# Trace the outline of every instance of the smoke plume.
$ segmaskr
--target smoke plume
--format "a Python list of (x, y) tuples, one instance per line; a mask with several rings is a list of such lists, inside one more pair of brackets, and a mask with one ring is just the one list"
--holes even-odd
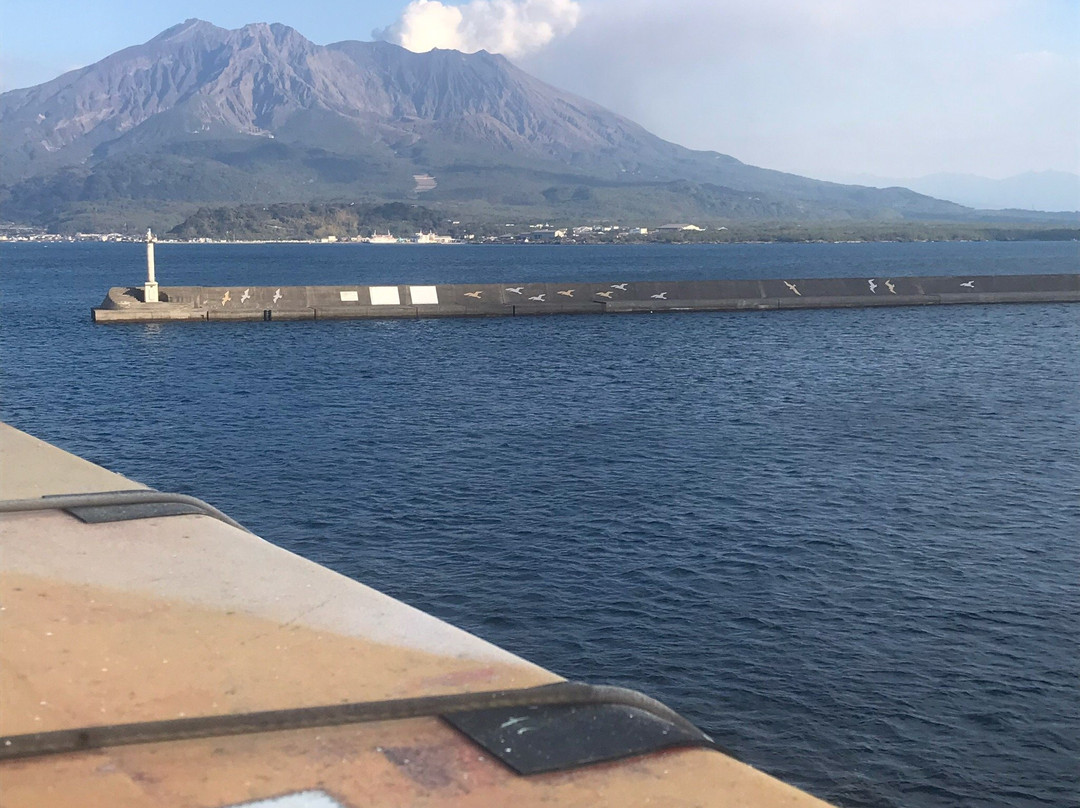
[(511, 57), (523, 56), (541, 49), (556, 37), (569, 33), (578, 23), (581, 6), (574, 0), (473, 0), (463, 5), (448, 5), (436, 0), (413, 0), (405, 9), (397, 22), (383, 30), (373, 32), (376, 38), (393, 42), (415, 52), (425, 52), (435, 48), (452, 49), (468, 52), (485, 50)]

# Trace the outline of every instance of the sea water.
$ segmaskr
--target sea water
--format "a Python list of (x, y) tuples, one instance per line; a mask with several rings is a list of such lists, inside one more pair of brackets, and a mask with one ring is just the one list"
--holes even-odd
[[(1014, 305), (688, 314), (339, 322), (92, 325), (88, 313), (111, 285), (137, 285), (144, 277), (144, 249), (138, 244), (8, 244), (0, 247), (1, 416), (12, 424), (155, 488), (201, 496), (270, 540), (448, 620), (568, 677), (638, 688), (683, 712), (741, 759), (829, 800), (848, 806), (1064, 806), (1076, 803), (1080, 735), (1080, 304)], [(366, 245), (158, 245), (161, 284), (247, 285), (835, 277), (1080, 271), (1077, 244), (741, 245), (686, 247), (381, 247)]]

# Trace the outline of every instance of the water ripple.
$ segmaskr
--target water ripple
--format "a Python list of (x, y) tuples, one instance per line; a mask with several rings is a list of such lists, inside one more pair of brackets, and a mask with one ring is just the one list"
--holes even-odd
[[(90, 326), (85, 311), (112, 284), (141, 275), (137, 249), (3, 246), (4, 419), (150, 485), (205, 497), (273, 541), (417, 605), (568, 676), (641, 688), (688, 714), (742, 759), (844, 806), (1061, 806), (1075, 802), (1080, 740), (1077, 649), (1080, 638), (1080, 452), (1080, 306), (1012, 306), (666, 316), (108, 328)], [(161, 275), (182, 282), (302, 283), (913, 274), (920, 272), (1077, 271), (1076, 245), (768, 245), (660, 250), (392, 250), (161, 246)]]

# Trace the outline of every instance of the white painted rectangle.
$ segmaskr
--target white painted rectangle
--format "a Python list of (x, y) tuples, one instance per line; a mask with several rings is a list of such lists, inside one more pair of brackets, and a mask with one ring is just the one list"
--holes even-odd
[(400, 300), (398, 287), (394, 286), (383, 286), (379, 287), (369, 287), (370, 296), (372, 305), (400, 305)]
[(358, 302), (358, 292), (354, 290), (349, 290), (347, 291), (340, 291), (340, 300), (343, 302)]
[(226, 808), (344, 808), (339, 802), (321, 789), (293, 793), (225, 807)]
[(411, 302), (418, 305), (436, 305), (440, 302), (438, 300), (437, 287), (433, 286), (409, 286)]

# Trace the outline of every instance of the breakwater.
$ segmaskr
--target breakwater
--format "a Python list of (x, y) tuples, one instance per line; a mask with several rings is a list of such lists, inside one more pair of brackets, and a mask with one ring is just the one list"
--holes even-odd
[(764, 310), (957, 304), (1080, 302), (1080, 274), (942, 276), (878, 278), (825, 278), (687, 281), (649, 281), (584, 283), (290, 286), (174, 286), (155, 288), (157, 300), (149, 299), (143, 286), (113, 287), (92, 314), (94, 322), (227, 321), (286, 321), (290, 320), (504, 316)]

